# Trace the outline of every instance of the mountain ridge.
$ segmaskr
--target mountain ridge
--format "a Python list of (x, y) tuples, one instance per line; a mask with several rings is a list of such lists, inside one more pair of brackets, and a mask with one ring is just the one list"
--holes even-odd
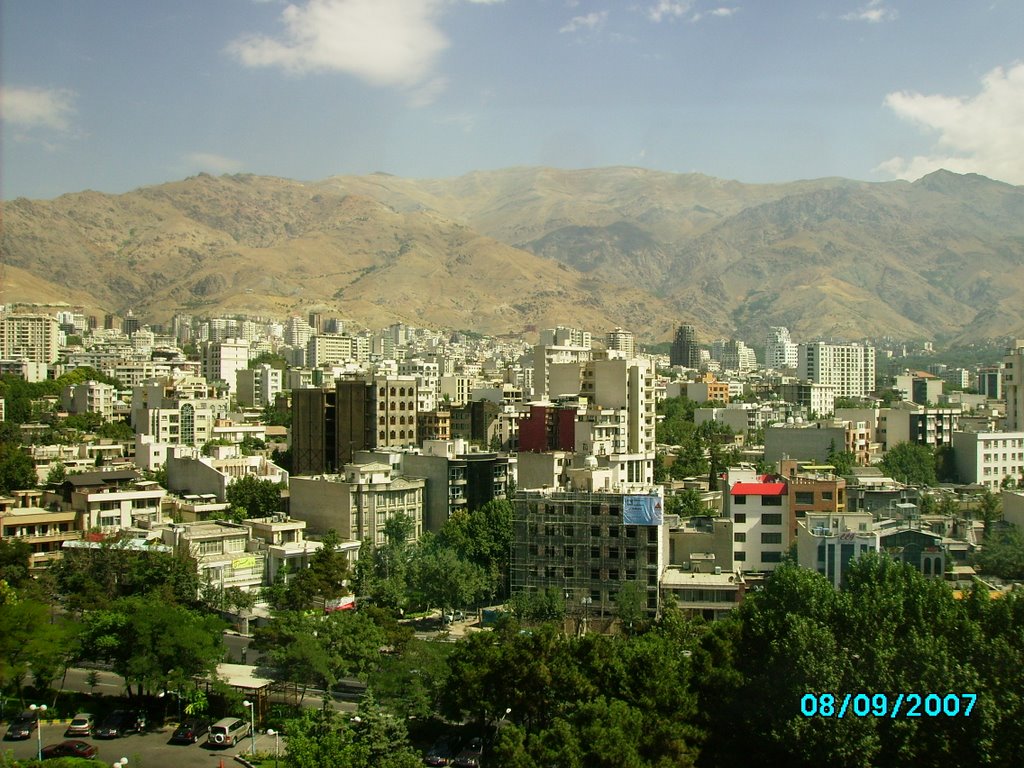
[(85, 190), (42, 202), (21, 198), (3, 203), (0, 262), (10, 272), (0, 276), (0, 301), (28, 301), (66, 294), (99, 312), (135, 313), (162, 322), (175, 312), (283, 315), (319, 308), (366, 327), (394, 322), (515, 334), (559, 322), (601, 330), (628, 326), (643, 340), (667, 340), (678, 323), (693, 322), (702, 338), (738, 336), (757, 343), (770, 325), (788, 325), (796, 337), (995, 338), (1024, 332), (1024, 189), (978, 176), (938, 171), (914, 182), (866, 182), (837, 178), (758, 184), (625, 167), (572, 171), (524, 167), (440, 179), (414, 180), (382, 174), (331, 177), (310, 183), (249, 174), (199, 175), (114, 196)]

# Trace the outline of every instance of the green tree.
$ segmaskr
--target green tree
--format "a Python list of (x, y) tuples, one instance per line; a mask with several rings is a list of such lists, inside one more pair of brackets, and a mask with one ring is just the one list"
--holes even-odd
[(856, 463), (856, 458), (853, 453), (846, 451), (841, 451), (837, 450), (834, 440), (830, 441), (829, 450), (827, 456), (827, 461), (835, 470), (835, 474), (840, 476), (851, 474)]
[(112, 664), (114, 670), (125, 678), (131, 693), (131, 685), (136, 684), (140, 696), (144, 689), (152, 690), (165, 684), (168, 670), (175, 669), (184, 679), (211, 673), (224, 654), (222, 635), (224, 624), (216, 617), (200, 615), (180, 606), (167, 603), (154, 596), (120, 598), (108, 608), (87, 613), (84, 617), (83, 658), (95, 661), (106, 660)]
[(990, 534), (993, 524), (1002, 518), (1001, 498), (986, 488), (981, 495), (977, 508), (979, 517), (984, 521), (984, 529), (986, 537)]
[(937, 481), (935, 470), (935, 458), (931, 447), (907, 442), (902, 442), (889, 449), (880, 463), (881, 467), (886, 474), (901, 482), (917, 485), (935, 485)]
[(235, 510), (239, 510), (245, 518), (259, 518), (271, 516), (281, 511), (281, 492), (283, 484), (248, 474), (236, 479), (228, 485), (226, 494), (227, 500)]
[(46, 485), (53, 487), (62, 485), (68, 475), (64, 464), (60, 462), (54, 462), (49, 469), (46, 480)]
[(972, 556), (972, 563), (985, 575), (990, 574), (1008, 580), (1024, 580), (1024, 537), (1017, 526), (1010, 525), (986, 535), (982, 546)]
[(328, 708), (317, 710), (304, 710), (300, 717), (287, 722), (285, 730), (288, 735), (284, 764), (289, 768), (321, 768), (325, 766), (342, 765), (352, 768), (415, 768), (421, 765), (422, 758), (410, 747), (404, 721), (384, 712), (372, 700), (361, 704), (357, 717), (347, 718)]
[(37, 478), (31, 458), (18, 446), (7, 443), (0, 443), (0, 493), (7, 494), (15, 490), (33, 489), (37, 483)]

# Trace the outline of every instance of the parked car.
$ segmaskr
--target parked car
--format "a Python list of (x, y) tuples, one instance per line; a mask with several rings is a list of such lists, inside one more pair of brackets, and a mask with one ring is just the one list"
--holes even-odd
[(28, 739), (36, 729), (38, 724), (36, 713), (30, 710), (25, 710), (19, 715), (12, 719), (5, 735), (5, 739)]
[(171, 741), (175, 743), (182, 743), (189, 744), (198, 742), (200, 738), (208, 733), (210, 725), (207, 720), (200, 718), (188, 718), (182, 722), (172, 735)]
[(90, 736), (95, 725), (95, 720), (93, 714), (84, 712), (76, 714), (68, 726), (65, 732), (65, 737), (84, 736)]
[(207, 744), (219, 747), (229, 747), (234, 745), (249, 734), (250, 724), (245, 720), (237, 718), (224, 718), (211, 725), (207, 737)]
[(428, 766), (448, 766), (451, 760), (454, 746), (446, 737), (440, 737), (434, 743), (427, 752), (424, 758), (424, 764)]
[(481, 737), (473, 737), (467, 746), (462, 749), (455, 758), (451, 765), (457, 768), (479, 768), (483, 752), (483, 743)]
[(132, 732), (140, 733), (146, 728), (146, 720), (143, 712), (129, 710), (113, 710), (92, 733), (95, 738), (118, 738)]
[(66, 757), (93, 758), (97, 755), (98, 751), (97, 747), (87, 742), (79, 740), (68, 740), (57, 744), (45, 746), (42, 750), (42, 757), (44, 760), (53, 758)]

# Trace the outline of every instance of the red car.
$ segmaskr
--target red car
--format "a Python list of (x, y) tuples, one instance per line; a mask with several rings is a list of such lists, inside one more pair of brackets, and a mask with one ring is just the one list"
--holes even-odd
[(99, 750), (93, 745), (87, 742), (79, 740), (68, 740), (57, 744), (45, 746), (42, 750), (42, 759), (46, 759), (62, 757), (94, 758)]

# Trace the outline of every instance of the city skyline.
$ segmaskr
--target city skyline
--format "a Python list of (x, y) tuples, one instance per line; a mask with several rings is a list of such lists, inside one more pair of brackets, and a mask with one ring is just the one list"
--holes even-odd
[(247, 172), (307, 180), (380, 171), (411, 177), (449, 177), (475, 170), (535, 164), (566, 168), (629, 165), (763, 183), (835, 175), (874, 181), (917, 177), (941, 167), (1024, 184), (1024, 160), (1017, 149), (1024, 117), (1024, 66), (1019, 36), (1024, 9), (1012, 3), (927, 5), (885, 0), (786, 3), (783, 7), (721, 2), (650, 0), (624, 5), (594, 0), (343, 0), (187, 2), (170, 6), (114, 2), (92, 5), (55, 0), (6, 4), (2, 10), (2, 197), (49, 197), (86, 188), (115, 193), (195, 174)]

